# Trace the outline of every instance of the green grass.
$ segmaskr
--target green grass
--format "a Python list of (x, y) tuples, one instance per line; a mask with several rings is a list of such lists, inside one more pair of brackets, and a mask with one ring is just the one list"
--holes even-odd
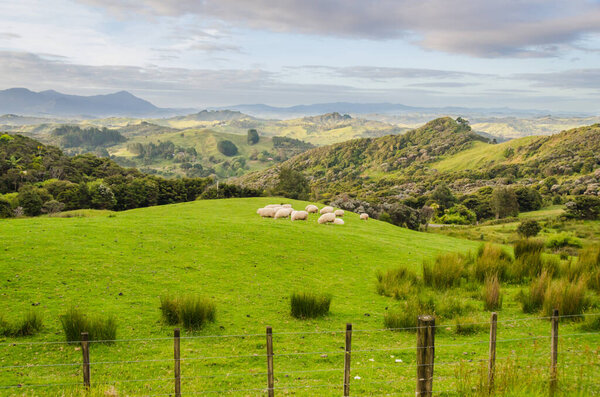
[[(81, 363), (81, 352), (76, 345), (17, 345), (13, 343), (65, 340), (59, 317), (69, 307), (76, 305), (84, 312), (104, 317), (115, 315), (120, 342), (109, 345), (91, 343), (91, 362), (111, 362), (92, 366), (92, 396), (115, 391), (120, 395), (172, 393), (173, 328), (161, 319), (160, 296), (191, 294), (209, 297), (219, 309), (215, 323), (208, 322), (200, 331), (183, 330), (182, 349), (182, 363), (183, 390), (189, 392), (265, 388), (265, 326), (273, 326), (276, 375), (276, 387), (334, 385), (326, 388), (288, 389), (296, 395), (339, 395), (343, 357), (344, 325), (351, 322), (356, 330), (378, 330), (384, 327), (384, 315), (398, 304), (396, 299), (377, 294), (377, 273), (403, 266), (419, 274), (423, 260), (435, 258), (439, 253), (476, 251), (478, 243), (435, 234), (415, 232), (377, 221), (361, 222), (356, 214), (346, 213), (344, 228), (316, 224), (317, 215), (311, 215), (308, 222), (277, 221), (256, 216), (256, 209), (270, 203), (287, 201), (302, 209), (307, 203), (284, 199), (254, 198), (194, 202), (133, 210), (110, 216), (0, 220), (0, 288), (3, 292), (0, 307), (7, 321), (16, 322), (35, 302), (44, 319), (44, 330), (33, 337), (0, 339), (0, 368), (0, 385), (29, 384), (69, 384), (81, 381), (81, 365), (19, 368), (26, 364)], [(353, 334), (352, 393), (358, 395), (395, 392), (414, 393), (415, 334), (373, 331)], [(436, 362), (457, 362), (461, 364), (436, 367), (438, 390), (472, 390), (479, 368), (477, 361), (487, 356), (485, 343), (468, 344), (486, 339), (482, 332), (458, 337), (453, 331), (454, 323), (442, 322), (436, 337)], [(531, 340), (532, 335), (548, 336), (550, 328), (545, 320), (499, 323), (498, 338), (522, 340), (499, 344), (497, 356), (521, 359), (545, 369), (528, 371), (532, 379), (547, 379), (547, 339)], [(299, 321), (291, 317), (289, 294), (303, 289), (332, 295), (330, 314), (324, 317)], [(516, 298), (519, 289), (506, 287), (499, 320), (525, 317)], [(561, 349), (584, 350), (598, 345), (596, 335), (560, 339)], [(79, 395), (80, 389), (76, 386), (33, 388), (33, 395)], [(480, 302), (480, 291), (461, 288), (447, 291), (460, 302)], [(562, 356), (563, 363), (599, 362), (599, 357), (576, 353)], [(490, 314), (477, 309), (469, 317), (485, 322)], [(562, 334), (575, 333), (577, 324), (561, 324)], [(590, 373), (566, 372), (572, 378)], [(459, 368), (465, 374), (458, 381), (455, 375)], [(247, 392), (228, 395), (257, 395), (261, 392)], [(391, 379), (405, 379), (395, 384), (383, 383)], [(142, 382), (108, 382), (148, 379)], [(320, 352), (316, 354), (293, 355), (302, 352)], [(223, 338), (201, 337), (220, 334)], [(26, 388), (8, 392), (26, 392)]]

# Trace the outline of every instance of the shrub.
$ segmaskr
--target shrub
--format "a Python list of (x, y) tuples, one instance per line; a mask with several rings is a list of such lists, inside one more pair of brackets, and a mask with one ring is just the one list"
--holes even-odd
[(459, 335), (471, 335), (485, 330), (485, 325), (478, 322), (476, 318), (470, 317), (463, 317), (455, 319), (455, 323), (454, 332)]
[(583, 313), (590, 303), (586, 296), (586, 280), (582, 278), (572, 282), (568, 280), (564, 279), (552, 282), (547, 289), (544, 296), (543, 311), (548, 316), (552, 315), (554, 308), (558, 309), (561, 316), (575, 316)]
[(489, 243), (480, 246), (474, 268), (474, 275), (477, 280), (483, 282), (487, 276), (496, 275), (501, 280), (505, 280), (506, 276), (507, 276), (509, 267), (512, 261), (510, 254), (500, 247)]
[(458, 285), (465, 272), (466, 264), (466, 259), (464, 256), (457, 253), (446, 253), (444, 254), (438, 255), (434, 263), (424, 262), (423, 265), (423, 280), (425, 285), (438, 289), (444, 289)]
[(475, 223), (477, 217), (475, 213), (463, 205), (462, 204), (458, 204), (446, 210), (444, 214), (439, 218), (439, 222), (446, 224), (454, 224), (465, 225)]
[(486, 278), (483, 289), (482, 297), (484, 305), (484, 310), (492, 311), (501, 309), (503, 297), (500, 291), (500, 283), (498, 279), (497, 275), (491, 275)]
[(160, 298), (160, 308), (162, 316), (165, 322), (170, 325), (180, 324), (189, 329), (202, 329), (207, 322), (214, 322), (216, 318), (216, 305), (210, 299), (202, 297), (185, 295), (176, 297), (168, 296), (164, 296)]
[(297, 292), (292, 294), (290, 299), (291, 309), (291, 315), (296, 318), (314, 318), (323, 316), (329, 313), (331, 299), (331, 295), (322, 294), (318, 294), (310, 292)]
[(414, 286), (418, 283), (417, 275), (411, 270), (401, 267), (402, 268), (390, 269), (385, 272), (377, 272), (377, 292), (381, 295), (393, 297), (397, 299), (403, 299), (408, 298), (412, 291)]
[(570, 247), (581, 248), (582, 246), (581, 240), (565, 232), (555, 234), (549, 237), (546, 242), (546, 246), (551, 249), (556, 250), (566, 247)]
[(545, 294), (550, 282), (550, 277), (548, 273), (544, 271), (539, 277), (533, 280), (527, 294), (521, 292), (517, 299), (521, 303), (522, 309), (524, 313), (534, 313), (541, 309), (544, 303)]
[(102, 317), (98, 316), (87, 316), (77, 308), (72, 307), (64, 314), (59, 317), (66, 337), (66, 340), (70, 342), (81, 341), (81, 332), (88, 332), (89, 340), (102, 341), (106, 343), (111, 343), (111, 341), (116, 339), (117, 325), (115, 317), (113, 316)]

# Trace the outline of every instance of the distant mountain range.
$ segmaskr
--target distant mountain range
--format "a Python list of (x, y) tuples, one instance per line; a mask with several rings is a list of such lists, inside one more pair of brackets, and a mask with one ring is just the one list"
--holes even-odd
[(195, 109), (176, 109), (160, 108), (147, 101), (133, 95), (126, 91), (103, 95), (85, 96), (64, 94), (53, 90), (34, 92), (24, 88), (12, 88), (0, 91), (0, 114), (15, 114), (33, 116), (50, 116), (91, 118), (112, 116), (163, 117), (189, 113)]

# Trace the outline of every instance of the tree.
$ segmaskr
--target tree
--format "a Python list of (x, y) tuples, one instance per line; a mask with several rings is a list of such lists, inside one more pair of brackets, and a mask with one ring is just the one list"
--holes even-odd
[(519, 207), (515, 191), (511, 188), (505, 186), (501, 186), (494, 189), (491, 200), (491, 207), (497, 219), (504, 218), (508, 216), (517, 216), (519, 212)]
[(90, 202), (92, 208), (101, 209), (112, 209), (116, 205), (116, 201), (115, 196), (112, 190), (108, 186), (104, 184), (100, 181), (89, 182), (88, 187)]
[(1, 197), (0, 198), (0, 218), (8, 218), (13, 216), (13, 212), (12, 210), (11, 203), (7, 200)]
[(431, 195), (431, 199), (435, 202), (439, 204), (441, 209), (444, 210), (449, 208), (453, 206), (456, 202), (456, 198), (448, 187), (444, 182), (440, 182), (435, 188)]
[(65, 208), (65, 204), (60, 202), (56, 200), (50, 200), (46, 202), (45, 202), (42, 207), (42, 212), (45, 213), (50, 214), (54, 214), (60, 212)]
[(567, 217), (578, 219), (593, 220), (600, 219), (600, 197), (588, 195), (579, 195), (574, 198), (574, 200), (566, 203), (566, 213)]
[(525, 220), (520, 223), (517, 229), (517, 232), (521, 235), (528, 238), (529, 237), (533, 237), (537, 235), (541, 230), (541, 226), (539, 224), (536, 220)]
[(217, 144), (217, 148), (223, 155), (228, 156), (233, 156), (237, 154), (238, 153), (238, 149), (236, 145), (232, 142), (228, 140), (222, 140)]
[(461, 204), (458, 204), (446, 210), (445, 211), (444, 215), (440, 217), (440, 222), (446, 224), (461, 224), (463, 225), (475, 223), (477, 219), (476, 214), (465, 206)]
[(35, 216), (40, 215), (43, 203), (43, 200), (37, 188), (31, 185), (25, 185), (19, 190), (18, 199), (18, 203), (23, 209), (26, 215), (31, 216)]
[(302, 173), (287, 167), (281, 167), (279, 174), (279, 181), (275, 188), (275, 193), (282, 196), (294, 199), (305, 200), (309, 199), (310, 185), (307, 179)]
[(542, 207), (543, 201), (541, 194), (536, 190), (532, 188), (528, 187), (520, 187), (516, 189), (515, 188), (515, 192), (519, 206), (519, 211), (523, 212), (539, 210)]
[(256, 129), (249, 129), (247, 132), (247, 140), (249, 145), (253, 145), (259, 142), (259, 137), (258, 133)]

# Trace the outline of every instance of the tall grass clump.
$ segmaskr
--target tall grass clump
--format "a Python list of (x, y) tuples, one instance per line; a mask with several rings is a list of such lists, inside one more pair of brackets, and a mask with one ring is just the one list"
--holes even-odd
[(423, 262), (423, 281), (425, 285), (441, 290), (460, 285), (459, 284), (461, 279), (465, 273), (467, 262), (466, 257), (457, 253), (446, 253), (444, 254), (438, 255), (433, 264), (427, 261)]
[(72, 307), (64, 314), (59, 317), (67, 341), (71, 342), (80, 341), (82, 332), (88, 332), (89, 340), (102, 341), (109, 343), (116, 339), (117, 331), (117, 324), (116, 319), (113, 315), (102, 317), (97, 315), (93, 316), (89, 316), (85, 314), (78, 308)]
[(502, 305), (503, 298), (502, 294), (500, 290), (500, 282), (496, 274), (486, 277), (483, 288), (482, 297), (484, 305), (484, 309), (488, 311), (492, 311), (501, 309)]
[(24, 315), (22, 319), (13, 324), (10, 323), (2, 318), (0, 318), (0, 335), (11, 337), (31, 336), (39, 332), (43, 327), (43, 319), (41, 314), (33, 310), (30, 310)]
[(160, 299), (160, 309), (163, 319), (167, 324), (172, 325), (180, 324), (186, 328), (194, 330), (203, 328), (207, 322), (214, 322), (216, 318), (216, 304), (209, 299), (204, 297), (187, 295), (174, 297), (172, 296), (162, 296)]
[(546, 291), (550, 283), (551, 279), (550, 275), (544, 271), (540, 276), (532, 281), (528, 292), (526, 293), (521, 292), (518, 297), (524, 313), (534, 313), (538, 311), (542, 308)]
[(418, 278), (415, 272), (406, 268), (401, 267), (399, 268), (391, 269), (384, 272), (377, 272), (377, 290), (378, 294), (391, 297), (398, 299), (407, 299), (413, 292), (414, 286), (418, 284)]
[(291, 314), (293, 317), (302, 319), (305, 318), (314, 318), (327, 315), (329, 312), (331, 301), (331, 296), (326, 294), (320, 294), (309, 292), (295, 292), (290, 296)]
[(473, 271), (475, 278), (481, 282), (484, 282), (487, 276), (496, 275), (500, 280), (504, 281), (507, 277), (512, 258), (508, 252), (501, 247), (488, 243), (479, 248)]
[(544, 296), (543, 311), (547, 316), (551, 316), (554, 308), (558, 308), (560, 316), (576, 316), (582, 314), (588, 307), (590, 302), (586, 295), (587, 291), (586, 284), (587, 280), (584, 278), (574, 281), (563, 279), (552, 282), (547, 289)]
[(588, 284), (590, 288), (600, 292), (600, 245), (594, 245), (585, 248), (581, 251), (577, 262), (577, 266), (581, 275), (585, 274), (588, 278)]
[(403, 302), (398, 306), (386, 312), (384, 316), (384, 327), (393, 330), (415, 332), (417, 324), (417, 319), (419, 315), (429, 314), (433, 314), (434, 312), (428, 304), (420, 301), (419, 297), (415, 297)]
[(541, 254), (544, 248), (545, 244), (541, 239), (524, 238), (516, 241), (513, 246), (515, 259), (534, 254), (534, 255)]

